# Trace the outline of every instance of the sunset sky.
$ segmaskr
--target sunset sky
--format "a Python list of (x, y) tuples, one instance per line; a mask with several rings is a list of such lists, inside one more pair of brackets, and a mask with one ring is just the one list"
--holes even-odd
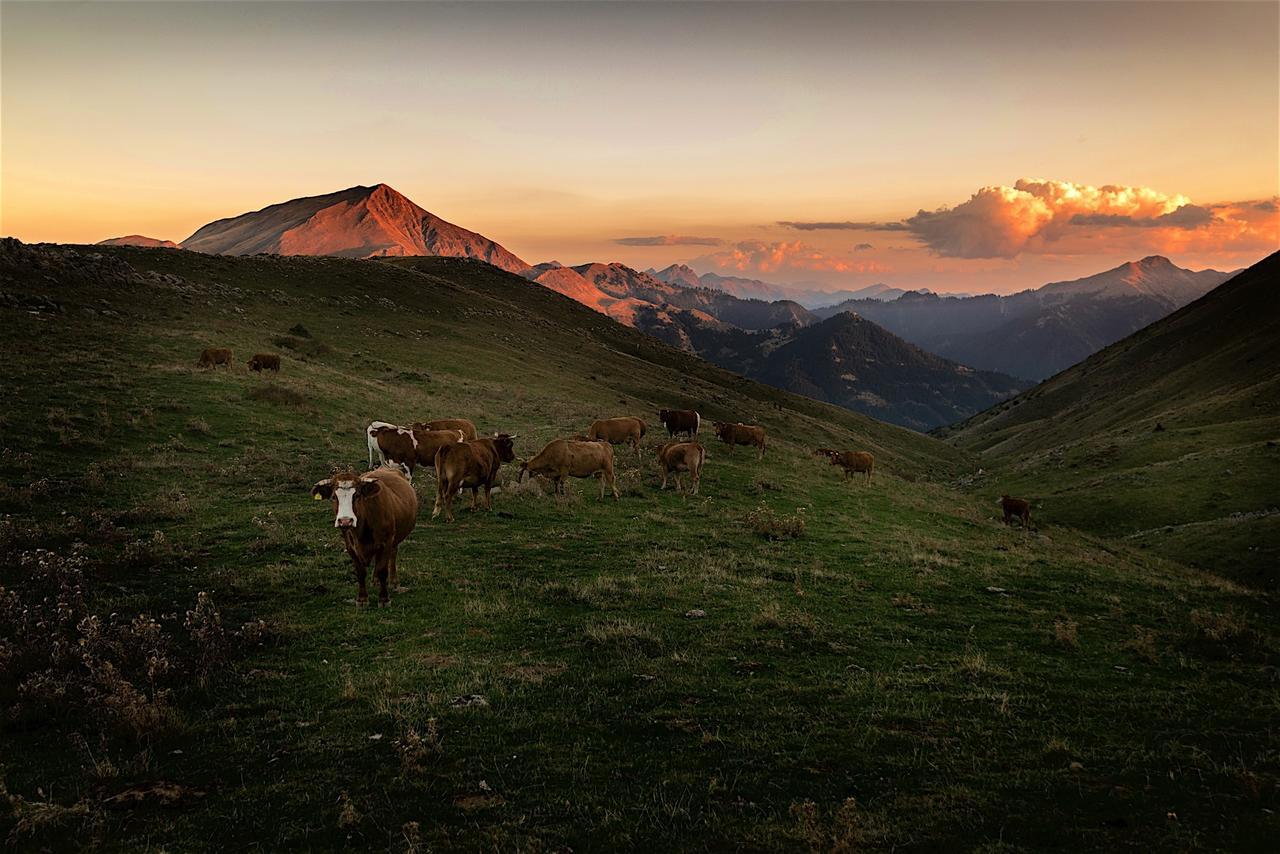
[(683, 260), (695, 269), (836, 288), (881, 282), (946, 291), (1007, 291), (1087, 274), (1148, 254), (1166, 254), (1182, 266), (1234, 269), (1280, 249), (1280, 3), (737, 4), (13, 3), (0, 4), (0, 233), (31, 241), (90, 242), (133, 232), (178, 241), (212, 220), (302, 196), (384, 181), (433, 213), (497, 240), (529, 262), (620, 261), (642, 269)]

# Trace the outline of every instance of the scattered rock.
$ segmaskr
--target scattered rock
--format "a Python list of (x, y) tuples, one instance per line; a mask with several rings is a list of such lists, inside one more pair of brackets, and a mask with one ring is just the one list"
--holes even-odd
[(701, 619), (706, 617), (706, 611), (702, 609), (691, 609), (685, 613), (685, 618), (696, 619)]
[(454, 698), (451, 702), (451, 706), (456, 707), (487, 707), (489, 704), (486, 698), (477, 694), (470, 694)]
[(1070, 771), (1075, 773), (1082, 772), (1084, 768), (1083, 764), (1077, 761), (1072, 761), (1068, 767)]

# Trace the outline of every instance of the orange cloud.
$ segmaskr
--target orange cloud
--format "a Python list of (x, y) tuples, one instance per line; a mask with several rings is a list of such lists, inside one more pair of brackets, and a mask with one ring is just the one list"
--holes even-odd
[(1205, 206), (1195, 205), (1187, 196), (1166, 194), (1150, 188), (1112, 185), (1097, 187), (1062, 181), (1020, 179), (1011, 186), (985, 186), (960, 205), (919, 212), (905, 221), (912, 233), (937, 255), (960, 258), (1012, 258), (1022, 254), (1085, 254), (1111, 250), (1176, 252), (1191, 249), (1202, 251), (1275, 249), (1280, 241), (1280, 215), (1272, 202), (1247, 202)]

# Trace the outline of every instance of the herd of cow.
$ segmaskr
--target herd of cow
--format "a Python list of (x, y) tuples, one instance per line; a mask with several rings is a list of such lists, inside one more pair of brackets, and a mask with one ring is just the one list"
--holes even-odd
[[(471, 420), (453, 418), (413, 423), (409, 428), (376, 420), (365, 429), (370, 471), (360, 474), (350, 468), (315, 484), (311, 492), (315, 499), (333, 501), (335, 520), (355, 569), (358, 586), (357, 604), (368, 605), (366, 577), (371, 566), (378, 585), (380, 604), (389, 603), (388, 585), (396, 587), (398, 547), (416, 525), (418, 502), (411, 480), (419, 468), (435, 470), (436, 494), (432, 518), (444, 513), (446, 520), (453, 521), (452, 501), (464, 488), (472, 491), (472, 508), (492, 509), (492, 490), (503, 464), (515, 461), (515, 434), (501, 433), (481, 437)], [(647, 431), (647, 423), (639, 417), (625, 416), (594, 421), (585, 434), (552, 440), (535, 455), (521, 464), (517, 483), (529, 476), (550, 479), (557, 494), (563, 492), (566, 479), (596, 477), (600, 484), (599, 498), (604, 499), (606, 487), (617, 500), (613, 445), (629, 445), (639, 458), (641, 441)], [(658, 414), (670, 439), (656, 451), (664, 490), (671, 477), (678, 492), (683, 490), (682, 475), (689, 475), (688, 495), (698, 495), (707, 452), (698, 439), (703, 420), (695, 410), (661, 410)], [(738, 445), (754, 446), (762, 459), (767, 449), (767, 433), (763, 427), (729, 422), (713, 422), (715, 435), (731, 449)], [(875, 459), (867, 452), (841, 452), (823, 448), (815, 452), (843, 469), (847, 477), (861, 472), (870, 480)]]
[[(482, 492), (484, 509), (492, 509), (492, 491), (502, 464), (515, 461), (514, 434), (498, 433), (481, 438), (472, 421), (453, 418), (414, 423), (408, 428), (376, 420), (366, 428), (369, 471), (360, 474), (351, 467), (313, 485), (313, 498), (333, 501), (335, 520), (355, 569), (358, 584), (357, 605), (368, 605), (366, 574), (372, 565), (382, 606), (389, 603), (388, 585), (397, 586), (397, 549), (416, 524), (419, 502), (411, 481), (417, 467), (433, 469), (437, 483), (432, 519), (444, 513), (447, 521), (453, 522), (452, 500), (464, 489), (472, 490), (472, 510), (478, 509)], [(602, 500), (607, 486), (617, 501), (613, 445), (630, 445), (639, 459), (641, 442), (648, 424), (639, 417), (624, 416), (593, 421), (586, 433), (551, 441), (537, 454), (521, 464), (518, 484), (528, 475), (548, 478), (561, 495), (567, 478), (598, 478)], [(657, 456), (664, 491), (671, 476), (677, 492), (682, 491), (681, 473), (689, 474), (689, 495), (698, 495), (707, 453), (697, 440), (703, 421), (697, 411), (662, 409), (657, 413), (671, 440), (658, 447)], [(753, 446), (763, 460), (768, 443), (764, 427), (733, 422), (713, 422), (714, 434), (732, 450), (737, 445)], [(870, 484), (876, 460), (869, 452), (817, 448), (814, 453), (840, 468), (847, 479), (862, 473)], [(1030, 526), (1030, 503), (1007, 495), (1000, 499), (1006, 525), (1017, 518), (1025, 529)], [(233, 365), (230, 348), (203, 349), (197, 365), (207, 368)], [(250, 371), (280, 371), (280, 356), (256, 353), (246, 365)]]

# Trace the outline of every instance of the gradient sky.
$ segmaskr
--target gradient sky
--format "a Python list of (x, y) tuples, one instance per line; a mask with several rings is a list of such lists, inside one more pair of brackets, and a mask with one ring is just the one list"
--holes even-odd
[(698, 269), (833, 287), (884, 283), (941, 290), (1006, 291), (1086, 274), (1157, 251), (1185, 266), (1241, 267), (1280, 247), (1280, 3), (954, 3), (751, 4), (5, 3), (0, 3), (0, 232), (30, 241), (90, 242), (133, 232), (180, 241), (204, 223), (292, 198), (385, 181), (430, 211), (499, 241), (530, 262), (620, 261), (642, 268), (688, 260)]

